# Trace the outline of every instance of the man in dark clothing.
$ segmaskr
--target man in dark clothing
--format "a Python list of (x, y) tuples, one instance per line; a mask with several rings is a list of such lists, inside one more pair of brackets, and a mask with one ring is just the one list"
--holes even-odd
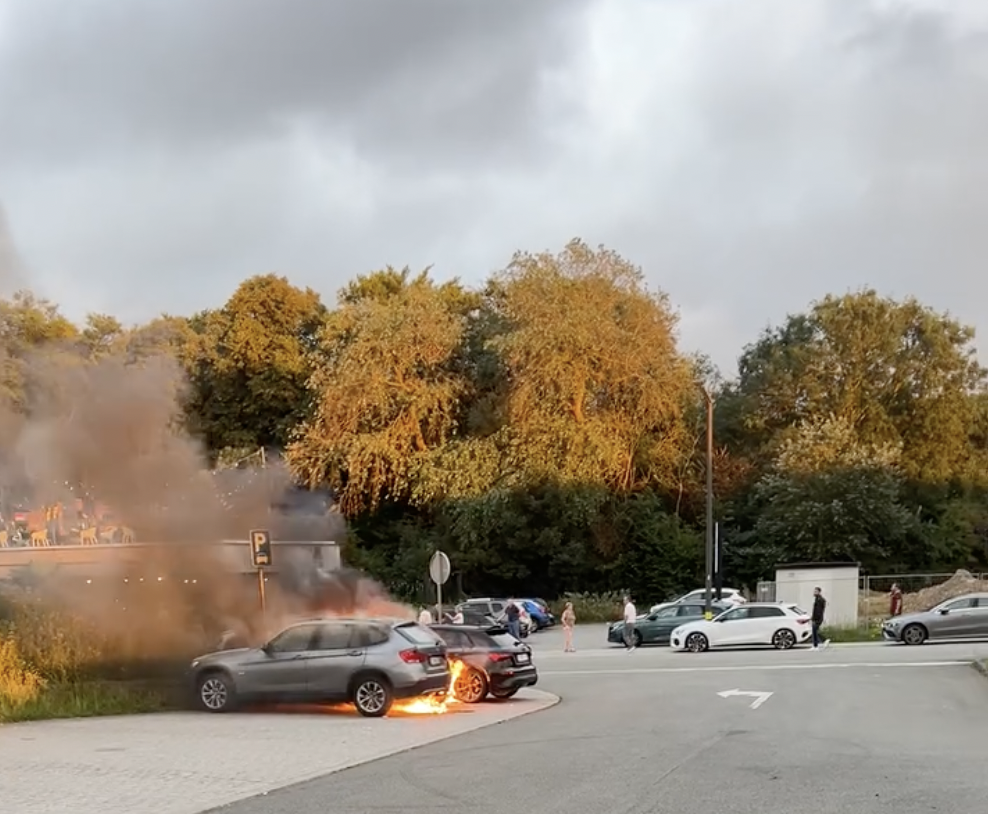
[(829, 639), (821, 641), (822, 637), (820, 632), (821, 628), (824, 623), (826, 606), (827, 602), (823, 596), (820, 586), (814, 589), (814, 601), (811, 615), (812, 631), (812, 645), (814, 650), (825, 648), (830, 644)]
[(514, 601), (510, 601), (505, 610), (508, 632), (516, 639), (521, 639), (520, 620), (520, 608), (516, 605)]

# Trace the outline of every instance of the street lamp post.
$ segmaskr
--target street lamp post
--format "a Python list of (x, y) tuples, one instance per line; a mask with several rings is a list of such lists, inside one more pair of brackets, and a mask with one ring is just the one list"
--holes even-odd
[(703, 392), (706, 403), (706, 499), (705, 548), (705, 618), (711, 619), (713, 615), (712, 610), (712, 603), (714, 556), (713, 492), (713, 426), (714, 404), (713, 395), (704, 387)]

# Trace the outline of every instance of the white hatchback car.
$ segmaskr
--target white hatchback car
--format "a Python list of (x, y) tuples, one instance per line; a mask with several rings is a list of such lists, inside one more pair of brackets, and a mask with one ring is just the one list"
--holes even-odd
[[(705, 587), (688, 593), (670, 602), (661, 603), (650, 607), (650, 613), (654, 613), (672, 605), (702, 603), (705, 601)], [(731, 588), (722, 588), (720, 600), (716, 600), (716, 591), (713, 592), (712, 597), (715, 601), (723, 602), (733, 606), (745, 603), (746, 599), (739, 590)]]
[(746, 603), (725, 611), (711, 620), (697, 620), (675, 628), (670, 637), (670, 648), (675, 651), (703, 652), (712, 648), (731, 647), (772, 646), (778, 649), (788, 649), (808, 641), (811, 636), (810, 615), (796, 605), (789, 603)]

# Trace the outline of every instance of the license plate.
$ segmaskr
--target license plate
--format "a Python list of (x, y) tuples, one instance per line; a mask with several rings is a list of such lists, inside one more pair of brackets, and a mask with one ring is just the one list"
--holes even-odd
[(440, 656), (431, 656), (429, 659), (430, 666), (440, 666), (444, 663), (445, 659)]
[(516, 659), (519, 664), (529, 663), (530, 659), (530, 655), (526, 653), (516, 654)]

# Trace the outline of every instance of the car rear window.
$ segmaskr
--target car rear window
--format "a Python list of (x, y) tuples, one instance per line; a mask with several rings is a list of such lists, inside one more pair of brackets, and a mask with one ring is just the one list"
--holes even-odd
[(428, 645), (433, 645), (440, 641), (436, 633), (426, 628), (415, 623), (403, 625), (396, 628), (399, 634), (410, 641), (415, 644)]

